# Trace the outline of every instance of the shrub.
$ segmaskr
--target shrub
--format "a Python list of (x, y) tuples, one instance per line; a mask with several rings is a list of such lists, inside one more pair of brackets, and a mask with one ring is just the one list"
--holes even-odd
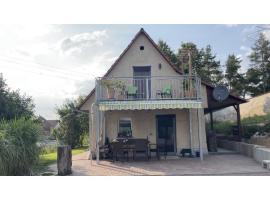
[(81, 136), (80, 141), (81, 146), (89, 146), (89, 133), (87, 132), (85, 133)]
[(37, 163), (39, 155), (39, 149), (37, 145), (38, 138), (40, 133), (41, 129), (40, 125), (29, 119), (22, 118), (20, 119), (16, 119), (9, 121), (2, 120), (0, 123), (0, 175), (31, 175), (32, 171), (32, 167)]
[(232, 126), (236, 124), (234, 123), (229, 121), (225, 121), (221, 122), (215, 121), (214, 124), (214, 129), (216, 132), (216, 133), (220, 134), (231, 135), (232, 133)]
[(57, 108), (57, 112), (60, 117), (60, 121), (59, 126), (53, 133), (59, 143), (66, 144), (70, 145), (73, 148), (82, 146), (82, 144), (83, 138), (85, 133), (88, 133), (89, 125), (89, 118), (88, 120), (89, 115), (87, 113), (77, 112), (77, 107), (80, 103), (82, 101), (79, 97), (79, 100), (72, 101), (68, 101), (64, 104), (61, 107)]

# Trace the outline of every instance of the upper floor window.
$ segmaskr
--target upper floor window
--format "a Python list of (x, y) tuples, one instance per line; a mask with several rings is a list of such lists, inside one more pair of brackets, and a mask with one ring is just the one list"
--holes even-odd
[(141, 51), (144, 50), (144, 46), (140, 46), (140, 49)]

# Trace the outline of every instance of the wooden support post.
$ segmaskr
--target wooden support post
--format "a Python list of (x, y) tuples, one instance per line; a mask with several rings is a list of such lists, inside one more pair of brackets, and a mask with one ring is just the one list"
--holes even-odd
[(213, 125), (213, 113), (214, 112), (210, 111), (210, 127), (212, 132), (214, 130)]
[(241, 139), (243, 137), (242, 132), (241, 119), (240, 112), (240, 108), (239, 104), (235, 104), (237, 105), (234, 105), (235, 111), (236, 109), (237, 116), (237, 120), (238, 134)]

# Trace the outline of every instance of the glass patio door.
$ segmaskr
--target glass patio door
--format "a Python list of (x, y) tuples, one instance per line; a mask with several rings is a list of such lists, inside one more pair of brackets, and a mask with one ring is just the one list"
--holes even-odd
[(157, 143), (159, 147), (159, 151), (164, 153), (168, 153), (171, 154), (176, 153), (176, 134), (175, 115), (158, 115), (156, 116), (157, 130)]

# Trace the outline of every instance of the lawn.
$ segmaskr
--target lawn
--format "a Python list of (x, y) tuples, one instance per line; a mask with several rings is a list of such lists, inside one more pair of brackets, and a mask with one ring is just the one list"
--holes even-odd
[[(34, 169), (34, 174), (39, 175), (37, 174), (42, 174), (44, 172), (48, 171), (48, 166), (52, 164), (56, 163), (57, 159), (57, 152), (52, 152), (54, 153), (49, 153), (41, 155), (40, 156), (39, 162), (37, 166)], [(84, 152), (89, 148), (86, 146), (78, 148), (75, 149), (72, 149), (72, 155), (76, 155)]]

